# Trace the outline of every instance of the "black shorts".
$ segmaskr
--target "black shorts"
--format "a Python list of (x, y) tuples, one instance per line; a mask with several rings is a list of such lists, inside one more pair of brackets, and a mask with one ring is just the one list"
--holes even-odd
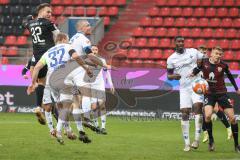
[[(48, 69), (46, 64), (39, 72), (38, 77), (38, 78), (42, 78), (46, 77)], [(31, 66), (33, 66), (34, 67), (40, 59), (42, 57), (36, 57), (36, 58), (33, 56), (32, 55)]]
[(213, 94), (205, 95), (204, 98), (204, 106), (209, 105), (213, 106), (214, 107), (216, 103), (217, 102), (219, 106), (220, 106), (224, 109), (229, 108), (233, 108), (233, 106), (231, 102), (231, 100), (227, 94), (226, 93), (224, 94)]

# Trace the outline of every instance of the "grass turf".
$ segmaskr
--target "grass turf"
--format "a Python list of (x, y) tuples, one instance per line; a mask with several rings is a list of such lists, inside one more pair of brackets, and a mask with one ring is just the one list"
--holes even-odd
[[(214, 131), (216, 150), (215, 152), (208, 152), (206, 144), (201, 143), (200, 148), (187, 153), (183, 152), (183, 140), (181, 134), (180, 121), (128, 121), (115, 118), (107, 118), (107, 127), (108, 135), (98, 135), (86, 129), (86, 131), (92, 140), (92, 144), (84, 144), (77, 140), (71, 141), (64, 137), (65, 145), (59, 145), (55, 139), (50, 137), (47, 126), (40, 125), (33, 114), (0, 113), (0, 160), (64, 160), (68, 159), (73, 160), (77, 159), (92, 160), (176, 160), (205, 160), (209, 159), (228, 160), (240, 159), (240, 155), (234, 152), (233, 144), (233, 140), (229, 141), (226, 140), (227, 135), (226, 130), (220, 122), (214, 122)], [(191, 122), (191, 139), (193, 139), (194, 134), (194, 129), (193, 122)], [(74, 123), (72, 123), (72, 127), (76, 131)]]

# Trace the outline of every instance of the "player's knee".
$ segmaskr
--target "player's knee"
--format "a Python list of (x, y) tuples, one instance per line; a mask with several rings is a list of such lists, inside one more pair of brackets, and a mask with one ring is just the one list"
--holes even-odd
[(210, 122), (211, 120), (211, 116), (212, 115), (209, 114), (205, 115), (205, 120), (206, 122)]
[(189, 113), (185, 112), (183, 112), (182, 115), (182, 120), (185, 121), (189, 120)]
[(51, 104), (44, 104), (43, 107), (45, 111), (50, 112), (51, 112), (52, 109)]
[(237, 123), (236, 120), (235, 116), (231, 116), (230, 115), (229, 120), (231, 124), (236, 124)]

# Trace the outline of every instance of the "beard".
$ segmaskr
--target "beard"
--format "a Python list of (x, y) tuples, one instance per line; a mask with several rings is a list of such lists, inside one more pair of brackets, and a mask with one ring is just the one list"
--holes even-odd
[(184, 48), (177, 48), (176, 51), (181, 54), (184, 52)]

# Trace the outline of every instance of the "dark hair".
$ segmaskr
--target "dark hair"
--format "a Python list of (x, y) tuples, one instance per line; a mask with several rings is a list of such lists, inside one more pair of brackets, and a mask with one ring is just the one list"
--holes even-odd
[(35, 14), (39, 14), (40, 10), (41, 10), (46, 7), (50, 7), (52, 6), (48, 3), (43, 3), (41, 4), (36, 7)]
[(182, 36), (177, 36), (174, 38), (174, 42), (175, 41), (178, 39), (184, 39), (184, 37)]
[(199, 49), (203, 50), (207, 50), (207, 47), (204, 45), (200, 45), (199, 47), (198, 45), (198, 50), (201, 50)]

